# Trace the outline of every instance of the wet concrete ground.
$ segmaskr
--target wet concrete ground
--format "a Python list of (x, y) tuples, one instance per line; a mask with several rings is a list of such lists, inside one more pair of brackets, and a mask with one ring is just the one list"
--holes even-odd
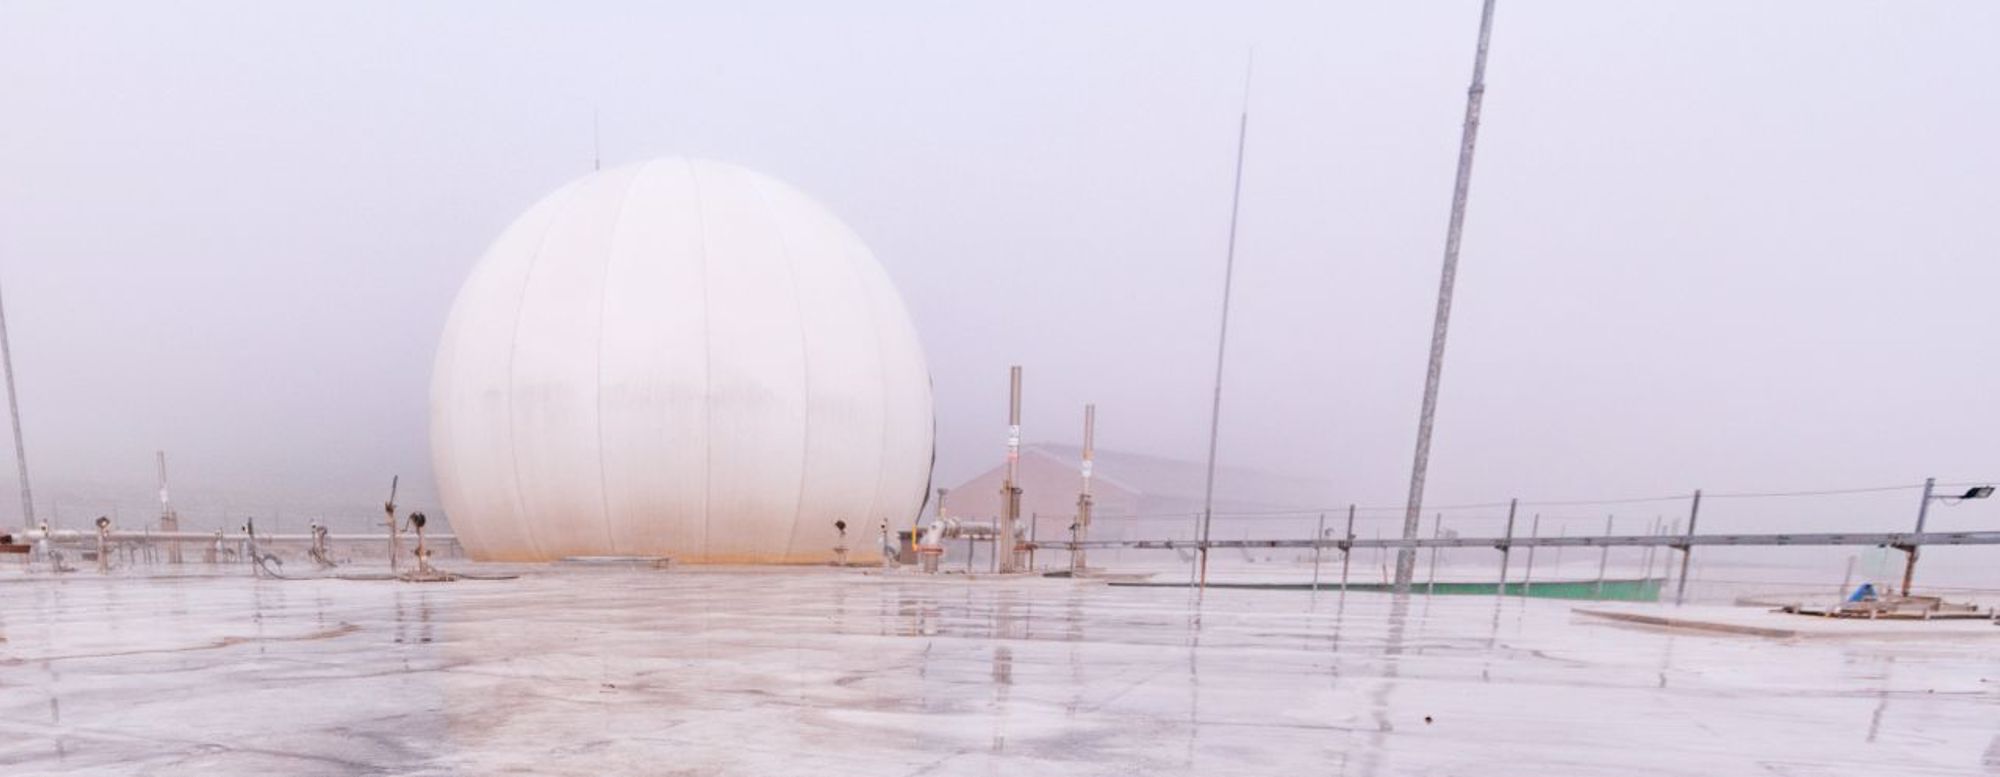
[(2000, 641), (1967, 636), (1787, 640), (1675, 633), (1574, 616), (1567, 602), (1227, 591), (1120, 588), (1062, 580), (976, 580), (805, 570), (533, 571), (518, 580), (419, 585), (384, 582), (102, 578), (92, 573), (0, 582), (0, 774), (209, 775), (405, 774), (1214, 775), (1835, 775), (2000, 774)]

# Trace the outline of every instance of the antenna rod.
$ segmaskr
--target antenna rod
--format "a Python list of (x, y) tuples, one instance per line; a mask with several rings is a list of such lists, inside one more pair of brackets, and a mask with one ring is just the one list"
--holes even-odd
[[(1471, 85), (1469, 89), (1431, 342), (1403, 532), (1403, 539), (1417, 539), (1449, 320), (1484, 89), (1484, 76), (1496, 0), (1484, 0)], [(1398, 550), (1394, 592), (1408, 593), (1414, 572), (1416, 560), (1414, 547), (1405, 547)]]
[(1201, 528), (1198, 546), (1199, 558), (1199, 586), (1205, 590), (1217, 449), (1230, 302), (1240, 209), (1241, 187), (1247, 137), (1249, 93), (1254, 56), (1246, 65), (1242, 108), (1240, 118), (1229, 227), (1217, 354)]
[(0, 365), (4, 365), (4, 373), (8, 405), (12, 427), (25, 529), (34, 529), (36, 524), (30, 487), (28, 466), (25, 455), (24, 437), (19, 416), (10, 341), (4, 313), (4, 303), (0, 303)]

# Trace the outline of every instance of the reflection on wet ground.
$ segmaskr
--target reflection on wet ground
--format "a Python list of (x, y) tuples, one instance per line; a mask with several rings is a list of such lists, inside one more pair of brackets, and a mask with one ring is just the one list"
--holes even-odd
[(244, 578), (7, 580), (0, 594), (0, 774), (30, 774), (840, 774), (1444, 774), (2000, 774), (2000, 642), (1958, 639), (1775, 641), (1750, 637), (1671, 634), (1578, 618), (1564, 602), (1473, 597), (1397, 600), (1390, 595), (1120, 588), (1062, 580), (973, 580), (802, 569), (533, 572), (517, 580), (424, 585), (342, 581), (254, 582)]

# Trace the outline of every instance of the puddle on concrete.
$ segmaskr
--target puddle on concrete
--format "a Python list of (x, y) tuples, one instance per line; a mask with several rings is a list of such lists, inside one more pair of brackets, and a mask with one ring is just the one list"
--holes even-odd
[(1989, 641), (1929, 640), (1795, 642), (1636, 631), (1573, 616), (1565, 602), (1467, 597), (1398, 600), (1389, 595), (1121, 588), (1068, 580), (968, 580), (821, 570), (531, 573), (519, 579), (415, 587), (375, 582), (91, 578), (6, 582), (0, 636), (0, 773), (13, 774), (635, 774), (1194, 774), (1730, 774), (1754, 772), (1894, 775), (1994, 771), (2000, 703), (2000, 655)]

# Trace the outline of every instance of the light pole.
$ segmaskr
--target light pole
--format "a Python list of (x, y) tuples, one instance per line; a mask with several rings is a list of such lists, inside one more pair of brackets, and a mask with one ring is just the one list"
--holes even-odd
[[(1968, 500), (1989, 498), (1994, 492), (1994, 487), (1989, 485), (1975, 486), (1957, 495), (1940, 495), (1935, 493), (1935, 478), (1927, 478), (1925, 482), (1914, 534), (1920, 536), (1924, 532), (1929, 506), (1934, 501), (1942, 501), (1949, 505)], [(1906, 567), (1901, 588), (1901, 596), (1910, 597), (1915, 567), (1918, 561), (1920, 549), (1917, 539), (1913, 537), (1911, 542), (1899, 547), (1907, 553)]]

